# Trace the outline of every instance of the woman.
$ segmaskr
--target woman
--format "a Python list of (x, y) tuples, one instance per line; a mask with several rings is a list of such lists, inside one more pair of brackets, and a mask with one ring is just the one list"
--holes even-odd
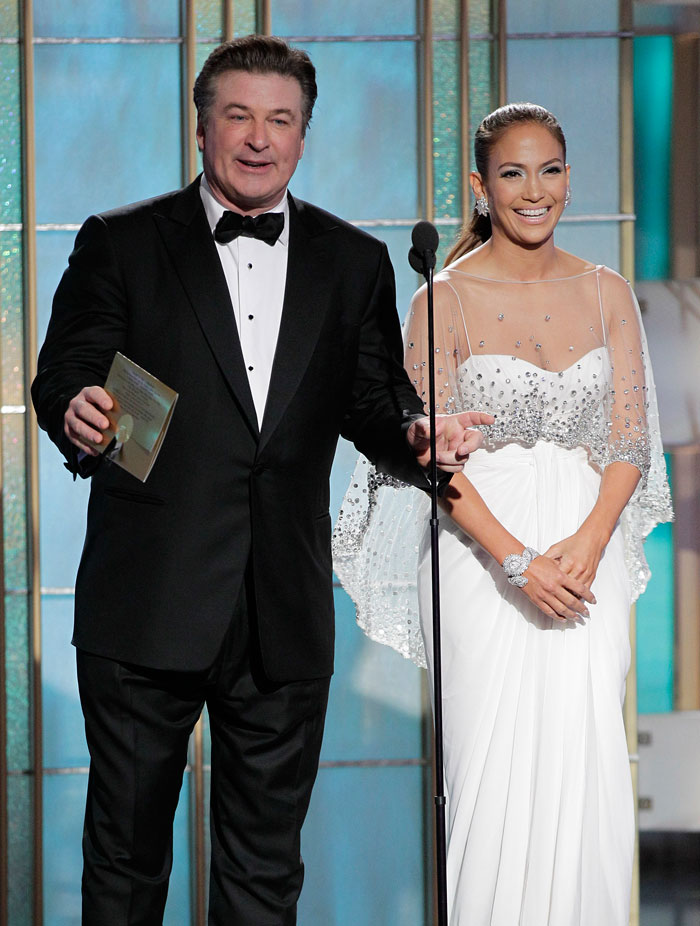
[[(484, 427), (485, 443), (452, 480), (441, 501), (440, 542), (445, 776), (448, 799), (448, 891), (451, 926), (627, 926), (635, 831), (632, 792), (621, 707), (629, 662), (628, 611), (649, 578), (641, 543), (654, 524), (671, 517), (652, 378), (637, 305), (629, 285), (613, 271), (564, 252), (554, 245), (554, 230), (571, 197), (564, 134), (552, 114), (530, 103), (503, 106), (483, 120), (474, 140), (477, 171), (469, 175), (477, 206), (471, 223), (435, 279), (437, 411), (481, 410), (496, 415), (496, 424)], [(385, 479), (360, 460), (335, 531), (335, 570), (358, 605), (358, 619), (369, 634), (419, 661), (432, 662), (430, 563), (426, 499)], [(426, 295), (423, 289), (414, 298), (406, 328), (406, 366), (420, 395), (427, 397)], [(415, 621), (416, 591), (411, 572), (417, 569), (421, 635)]]

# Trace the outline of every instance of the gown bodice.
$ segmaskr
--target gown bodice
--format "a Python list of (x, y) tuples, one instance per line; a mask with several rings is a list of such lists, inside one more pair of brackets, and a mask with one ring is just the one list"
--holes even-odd
[(562, 370), (546, 370), (519, 357), (497, 354), (472, 354), (457, 369), (458, 402), (461, 408), (488, 412), (496, 417), (496, 424), (483, 427), (487, 447), (493, 448), (508, 441), (517, 440), (529, 445), (538, 440), (548, 440), (565, 447), (593, 445), (599, 457), (608, 434), (606, 401), (611, 387), (612, 373), (607, 351), (603, 347), (592, 349)]

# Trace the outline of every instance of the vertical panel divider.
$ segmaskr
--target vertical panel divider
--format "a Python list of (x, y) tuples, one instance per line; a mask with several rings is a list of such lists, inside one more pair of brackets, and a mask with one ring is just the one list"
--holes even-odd
[[(27, 411), (25, 419), (27, 474), (27, 525), (31, 670), (32, 814), (33, 860), (32, 892), (33, 926), (43, 926), (43, 768), (41, 662), (41, 597), (39, 535), (38, 433), (35, 419)], [(21, 5), (21, 58), (23, 233), (24, 283), (24, 370), (26, 405), (30, 408), (29, 387), (36, 370), (37, 330), (37, 298), (35, 164), (34, 60), (33, 29), (33, 0), (25, 0)]]
[(196, 31), (195, 0), (185, 0), (184, 9), (183, 76), (182, 97), (183, 127), (183, 148), (184, 178), (187, 183), (191, 182), (198, 173), (198, 152), (195, 135), (196, 121), (196, 112), (192, 97), (192, 90), (196, 73)]
[(468, 222), (471, 210), (470, 188), (469, 183), (471, 138), (470, 133), (470, 72), (469, 49), (469, 0), (460, 0), (459, 18), (460, 98), (460, 152), (461, 174), (461, 211), (462, 221), (465, 226)]
[(495, 86), (493, 95), (496, 99), (498, 107), (504, 105), (507, 101), (507, 0), (492, 0), (492, 21), (495, 20), (493, 31), (495, 38)]
[[(619, 0), (619, 27), (621, 32), (629, 32), (631, 36), (619, 38), (619, 177), (620, 213), (632, 215), (634, 212), (634, 170), (633, 129), (634, 110), (633, 65), (633, 39), (631, 35), (633, 24), (632, 0)], [(636, 609), (633, 605), (630, 616), (631, 661), (626, 686), (624, 717), (633, 787), (635, 822), (635, 841), (629, 926), (639, 926), (640, 918), (639, 830), (638, 817), (637, 662), (636, 627)], [(620, 268), (622, 275), (634, 283), (634, 220), (623, 220), (620, 224)]]
[(434, 218), (434, 189), (433, 126), (433, 0), (421, 0), (421, 37), (420, 76), (421, 82), (420, 95), (422, 100), (421, 127), (421, 163), (423, 174), (423, 217), (432, 222)]
[(270, 0), (257, 0), (256, 11), (256, 27), (259, 34), (267, 35), (271, 35), (271, 4)]
[(223, 39), (227, 42), (233, 39), (234, 35), (234, 5), (233, 0), (223, 0)]
[(674, 695), (673, 710), (678, 711), (700, 711), (700, 537), (697, 530), (700, 519), (700, 448), (697, 443), (674, 448), (671, 458), (673, 494), (676, 505), (676, 518), (673, 528), (674, 591), (675, 595), (674, 632)]
[[(206, 926), (206, 872), (204, 806), (203, 723), (201, 716), (194, 728), (191, 741), (192, 757), (192, 773), (190, 792), (191, 817), (194, 839), (192, 866), (193, 904), (193, 914), (195, 926)], [(192, 97), (192, 90), (196, 74), (196, 29), (195, 0), (185, 0), (184, 12), (183, 75), (182, 88), (183, 136), (183, 169), (185, 183), (193, 182), (199, 170), (195, 129), (197, 116)]]
[[(4, 559), (4, 457), (2, 419), (0, 419), (0, 536), (3, 540), (2, 556), (0, 554), (0, 926), (8, 926), (8, 898), (9, 880), (8, 857), (9, 842), (8, 823), (8, 803), (7, 714), (6, 637), (6, 610), (5, 605), (6, 597)], [(0, 363), (0, 374), (4, 371)], [(0, 382), (5, 381), (0, 376)]]

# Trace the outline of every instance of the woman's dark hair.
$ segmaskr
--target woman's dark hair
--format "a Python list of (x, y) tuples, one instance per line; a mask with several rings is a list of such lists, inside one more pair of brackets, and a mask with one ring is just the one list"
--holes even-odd
[(302, 135), (306, 132), (317, 96), (317, 89), (314, 66), (306, 52), (290, 46), (278, 37), (263, 35), (250, 35), (224, 43), (214, 49), (206, 60), (194, 84), (193, 95), (200, 123), (206, 127), (216, 93), (216, 80), (221, 74), (231, 71), (242, 71), (261, 74), (270, 73), (295, 79), (300, 85), (302, 93)]
[[(495, 110), (484, 118), (475, 134), (474, 143), (474, 152), (476, 168), (483, 178), (487, 177), (489, 159), (492, 149), (508, 128), (519, 124), (532, 123), (545, 127), (562, 146), (564, 160), (566, 160), (566, 142), (562, 128), (555, 116), (543, 107), (536, 104), (526, 102), (507, 104)], [(446, 265), (467, 253), (490, 238), (492, 233), (490, 216), (481, 216), (475, 208), (468, 225), (464, 225), (459, 238), (450, 251), (445, 261)]]

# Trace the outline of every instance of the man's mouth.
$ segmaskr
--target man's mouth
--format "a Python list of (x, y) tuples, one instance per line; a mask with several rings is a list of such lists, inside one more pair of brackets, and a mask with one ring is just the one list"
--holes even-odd
[(240, 164), (252, 169), (261, 169), (270, 166), (271, 162), (265, 161), (256, 161), (245, 159), (238, 159)]

